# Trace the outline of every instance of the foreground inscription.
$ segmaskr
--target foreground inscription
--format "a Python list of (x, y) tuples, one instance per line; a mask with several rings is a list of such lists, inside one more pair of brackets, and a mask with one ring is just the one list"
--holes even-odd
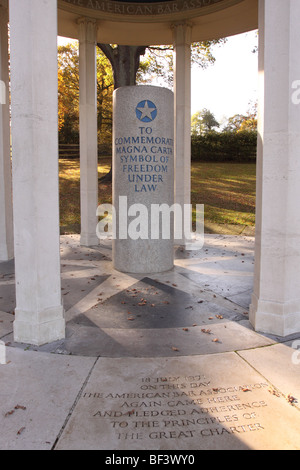
[(105, 420), (105, 425), (111, 427), (114, 431), (118, 440), (129, 440), (190, 439), (196, 437), (206, 439), (215, 436), (260, 432), (265, 429), (260, 416), (260, 411), (268, 405), (266, 401), (256, 397), (256, 392), (269, 387), (265, 382), (224, 387), (212, 387), (209, 379), (203, 376), (150, 377), (143, 378), (137, 386), (136, 392), (120, 393), (113, 391), (109, 393), (94, 392), (84, 392), (82, 399), (87, 400), (93, 400), (94, 411), (92, 409), (90, 418), (97, 420)]

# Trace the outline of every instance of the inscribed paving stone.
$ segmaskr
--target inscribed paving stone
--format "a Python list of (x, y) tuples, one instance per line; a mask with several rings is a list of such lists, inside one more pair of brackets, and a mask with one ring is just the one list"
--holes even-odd
[(227, 353), (210, 356), (200, 356), (176, 358), (138, 359), (99, 359), (94, 369), (67, 425), (57, 445), (57, 449), (152, 450), (190, 450), (253, 449), (264, 450), (300, 449), (299, 436), (300, 431), (299, 412), (282, 397), (275, 396), (269, 392), (270, 386), (266, 380), (235, 353)]

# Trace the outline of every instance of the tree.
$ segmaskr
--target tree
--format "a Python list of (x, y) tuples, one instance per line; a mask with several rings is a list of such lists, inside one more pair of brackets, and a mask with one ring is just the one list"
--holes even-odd
[(201, 110), (203, 111), (199, 111), (195, 113), (192, 117), (191, 123), (192, 129), (192, 134), (195, 135), (202, 135), (202, 134), (210, 132), (216, 128), (220, 127), (220, 125), (212, 112), (206, 109)]
[[(161, 81), (171, 88), (173, 85), (173, 46), (148, 46), (146, 49), (146, 53), (140, 63), (140, 68), (137, 74), (137, 81), (140, 83), (150, 83), (154, 80), (161, 79)], [(214, 64), (216, 59), (213, 55), (213, 47), (218, 45), (220, 46), (226, 43), (227, 39), (223, 38), (221, 39), (192, 43), (191, 48), (191, 63), (204, 69)]]
[(140, 66), (140, 57), (145, 54), (146, 46), (134, 46), (118, 45), (116, 46), (108, 44), (103, 44), (99, 43), (98, 46), (110, 62), (113, 70), (114, 84), (114, 88), (116, 89), (123, 86), (132, 86), (136, 85), (136, 80), (137, 72)]
[(257, 103), (249, 103), (249, 109), (245, 115), (237, 114), (229, 118), (226, 126), (223, 131), (232, 132), (253, 131), (257, 131)]
[[(151, 83), (153, 76), (162, 78), (171, 87), (173, 80), (173, 46), (139, 46), (117, 45), (98, 43), (98, 46), (110, 62), (113, 69), (114, 83), (115, 89), (124, 86), (134, 86), (137, 82), (142, 83)], [(192, 44), (192, 62), (204, 68), (215, 61), (211, 49), (213, 45), (226, 43), (226, 39), (217, 39), (219, 40), (208, 41)], [(101, 179), (102, 182), (112, 182), (112, 167), (108, 174)], [(147, 55), (142, 62), (141, 57), (145, 55), (147, 49)]]
[[(58, 48), (58, 98), (59, 132), (60, 142), (65, 143), (79, 143), (79, 53), (77, 44), (68, 44)], [(99, 142), (111, 144), (112, 126), (112, 107), (113, 77), (111, 67), (105, 55), (99, 49), (97, 52), (97, 104), (98, 110), (97, 114), (98, 120), (98, 134)]]
[(64, 143), (78, 143), (79, 139), (79, 65), (78, 48), (72, 44), (58, 47), (58, 104), (59, 132), (60, 140)]

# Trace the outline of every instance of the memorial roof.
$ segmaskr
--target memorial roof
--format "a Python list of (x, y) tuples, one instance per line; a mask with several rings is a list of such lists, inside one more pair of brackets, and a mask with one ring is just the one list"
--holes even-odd
[(249, 31), (257, 28), (258, 9), (258, 0), (113, 0), (58, 0), (58, 17), (59, 35), (76, 38), (78, 34), (77, 20), (81, 17), (88, 17), (98, 22), (98, 42), (134, 45), (161, 44), (169, 44), (173, 43), (172, 25), (182, 21), (189, 22), (192, 26), (192, 41), (215, 39)]

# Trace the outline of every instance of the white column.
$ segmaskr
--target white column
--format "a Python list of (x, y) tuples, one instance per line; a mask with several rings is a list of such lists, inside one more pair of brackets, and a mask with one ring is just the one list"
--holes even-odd
[(300, 30), (299, 26), (300, 4), (299, 0), (259, 0), (259, 77), (260, 85), (259, 108), (259, 127), (257, 181), (257, 205), (255, 267), (255, 283), (250, 314), (250, 321), (257, 331), (284, 336), (300, 331), (300, 183), (300, 71)]
[[(175, 203), (181, 205), (183, 214), (185, 204), (190, 204), (191, 200), (191, 33), (192, 29), (190, 25), (186, 23), (173, 24), (174, 60), (174, 81), (175, 103)], [(182, 222), (182, 238), (175, 240), (175, 244), (185, 245), (186, 241), (184, 234), (184, 228)]]
[(0, 97), (0, 261), (6, 261), (13, 258), (14, 254), (13, 249), (13, 225), (12, 202), (12, 182), (11, 169), (10, 146), (10, 123), (9, 100), (9, 82), (8, 59), (8, 9), (0, 5)]
[(64, 338), (65, 334), (65, 325), (61, 295), (58, 178), (58, 131), (57, 54), (57, 0), (10, 0), (11, 75), (12, 113), (13, 190), (15, 249), (16, 301), (14, 336), (16, 342), (40, 345)]
[(80, 160), (81, 202), (81, 244), (87, 246), (97, 245), (99, 241), (96, 233), (96, 229), (98, 221), (96, 214), (98, 203), (98, 160), (97, 137), (97, 81), (96, 58), (96, 35), (97, 27), (96, 22), (90, 19), (83, 18), (79, 20), (79, 53), (80, 75)]

